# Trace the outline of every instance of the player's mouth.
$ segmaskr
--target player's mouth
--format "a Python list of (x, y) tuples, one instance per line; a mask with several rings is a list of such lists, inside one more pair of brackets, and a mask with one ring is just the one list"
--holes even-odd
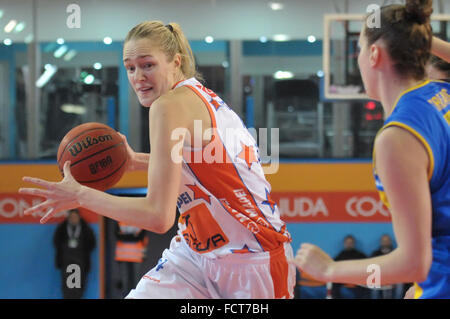
[(141, 87), (143, 88), (138, 88), (137, 91), (139, 94), (143, 95), (147, 94), (153, 90), (153, 87)]

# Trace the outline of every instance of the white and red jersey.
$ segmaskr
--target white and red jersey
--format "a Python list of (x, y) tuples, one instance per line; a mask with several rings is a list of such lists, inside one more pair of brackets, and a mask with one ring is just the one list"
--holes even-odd
[(179, 233), (192, 250), (205, 256), (213, 258), (235, 253), (246, 253), (272, 251), (291, 239), (285, 224), (280, 218), (278, 207), (270, 197), (271, 187), (265, 178), (258, 154), (256, 142), (236, 113), (227, 106), (225, 102), (212, 91), (206, 88), (194, 78), (177, 83), (176, 88), (184, 86), (189, 88), (202, 99), (207, 108), (211, 118), (213, 136), (210, 143), (203, 147), (184, 147), (182, 176), (177, 204), (181, 215), (179, 219)]

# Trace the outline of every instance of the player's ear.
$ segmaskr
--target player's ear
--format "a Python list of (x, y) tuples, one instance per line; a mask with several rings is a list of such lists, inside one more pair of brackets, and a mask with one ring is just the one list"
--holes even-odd
[(369, 50), (369, 62), (371, 67), (375, 67), (380, 63), (381, 57), (381, 47), (378, 45), (374, 43), (375, 44), (370, 45)]
[(177, 68), (181, 68), (182, 60), (181, 55), (178, 53), (176, 53), (174, 57), (174, 61), (176, 69)]

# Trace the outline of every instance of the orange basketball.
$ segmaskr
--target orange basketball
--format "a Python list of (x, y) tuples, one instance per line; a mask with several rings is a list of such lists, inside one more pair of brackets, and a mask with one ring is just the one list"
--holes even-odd
[(80, 125), (69, 131), (62, 140), (59, 147), (57, 155), (57, 160), (60, 171), (63, 175), (63, 166), (66, 161), (71, 161), (71, 172), (74, 178), (81, 184), (103, 191), (109, 189), (119, 181), (124, 173), (127, 160), (127, 153), (125, 144), (119, 134), (113, 129), (106, 125), (101, 123), (92, 122)]

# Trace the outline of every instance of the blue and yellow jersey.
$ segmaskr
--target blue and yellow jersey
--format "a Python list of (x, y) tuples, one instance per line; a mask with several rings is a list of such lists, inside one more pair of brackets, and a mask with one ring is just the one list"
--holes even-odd
[[(433, 262), (427, 278), (424, 282), (415, 283), (416, 289), (415, 298), (450, 298), (450, 84), (445, 82), (428, 80), (403, 92), (395, 104), (392, 113), (385, 121), (384, 125), (379, 132), (389, 127), (394, 126), (402, 128), (408, 131), (422, 143), (427, 151), (430, 162), (428, 173), (432, 204), (432, 236)], [(374, 163), (374, 176), (377, 189), (384, 204), (389, 207), (388, 199), (384, 191), (383, 184), (376, 172)]]

